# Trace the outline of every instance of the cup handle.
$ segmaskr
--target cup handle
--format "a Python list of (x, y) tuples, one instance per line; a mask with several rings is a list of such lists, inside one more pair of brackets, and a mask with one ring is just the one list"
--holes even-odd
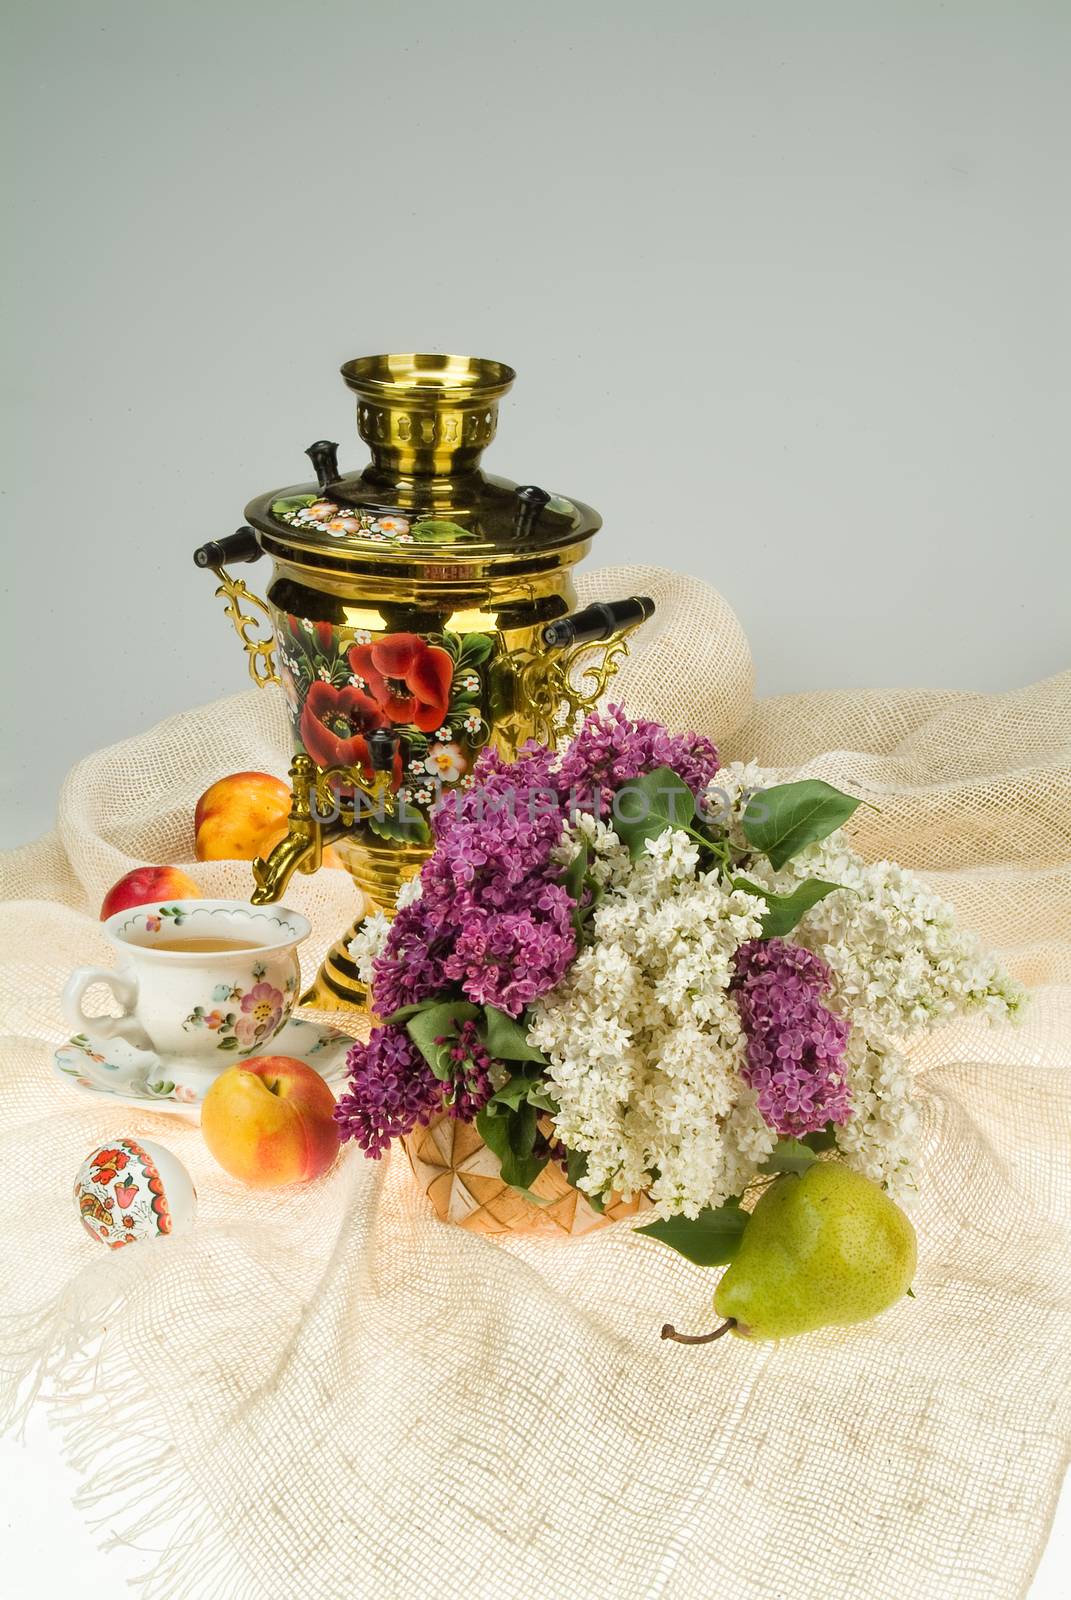
[[(133, 1015), (137, 999), (138, 987), (136, 979), (110, 968), (85, 967), (76, 970), (67, 981), (61, 999), (63, 1014), (68, 1025), (76, 1032), (100, 1039), (123, 1038), (140, 1049), (152, 1049), (151, 1040)], [(87, 1016), (82, 1009), (82, 1001), (86, 990), (95, 984), (102, 984), (109, 988), (125, 1014), (118, 1017), (106, 1016)]]

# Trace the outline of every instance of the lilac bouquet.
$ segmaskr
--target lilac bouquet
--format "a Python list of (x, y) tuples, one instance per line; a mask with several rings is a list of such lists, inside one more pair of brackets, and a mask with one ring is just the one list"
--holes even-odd
[(609, 712), (588, 718), (563, 752), (529, 745), (511, 765), (489, 750), (479, 760), (474, 788), (445, 797), (433, 813), (435, 850), (389, 920), (380, 913), (365, 922), (352, 948), (381, 1024), (349, 1053), (350, 1082), (335, 1111), (344, 1134), (375, 1159), (395, 1140), (443, 1114), (471, 1123), (500, 1161), (503, 1179), (538, 1205), (532, 1187), (547, 1163), (556, 1162), (597, 1208), (610, 1196), (646, 1195), (655, 1212), (654, 1233), (689, 1254), (713, 1215), (727, 1216), (749, 1185), (772, 1172), (803, 1169), (824, 1148), (901, 1198), (912, 1189), (917, 1119), (899, 1043), (910, 1032), (971, 1011), (1007, 1017), (1020, 1007), (1023, 994), (992, 958), (956, 929), (949, 908), (913, 875), (888, 862), (864, 864), (841, 830), (860, 802), (816, 779), (765, 787), (758, 767), (721, 765), (711, 740)]

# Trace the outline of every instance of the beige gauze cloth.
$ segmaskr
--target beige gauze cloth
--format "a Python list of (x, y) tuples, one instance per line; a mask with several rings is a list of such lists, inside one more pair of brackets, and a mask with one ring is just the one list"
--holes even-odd
[[(305, 1188), (253, 1193), (216, 1169), (193, 1122), (90, 1100), (51, 1075), (51, 1050), (66, 1036), (56, 996), (73, 965), (112, 960), (95, 918), (105, 889), (136, 862), (193, 861), (193, 803), (212, 780), (241, 768), (286, 772), (290, 743), (282, 698), (252, 691), (185, 714), (77, 764), (62, 789), (56, 833), (3, 859), (0, 1251), (5, 1317), (0, 1359), (13, 1414), (36, 1393), (57, 1417), (89, 1511), (113, 1537), (158, 1549), (144, 1594), (214, 1600), (457, 1595), (469, 1600), (918, 1600), (995, 1600), (1024, 1593), (1043, 1546), (1068, 1452), (1071, 1249), (1071, 674), (1002, 696), (921, 691), (806, 694), (753, 703), (749, 648), (725, 601), (702, 583), (650, 568), (616, 568), (583, 577), (582, 598), (648, 590), (659, 603), (611, 695), (632, 712), (714, 735), (726, 756), (820, 776), (866, 797), (849, 830), (867, 858), (893, 857), (924, 875), (1037, 995), (1020, 1028), (957, 1025), (911, 1044), (923, 1130), (915, 1294), (872, 1323), (769, 1345), (731, 1339), (697, 1350), (659, 1341), (660, 1326), (709, 1327), (715, 1276), (619, 1224), (581, 1240), (488, 1239), (436, 1221), (400, 1150), (377, 1164), (349, 1146), (328, 1178)], [(200, 1195), (193, 1233), (110, 1254), (83, 1233), (70, 1194), (76, 1168), (92, 1148), (124, 1133), (161, 1141), (188, 1165)], [(347, 874), (330, 870), (294, 880), (286, 899), (313, 920), (306, 973), (359, 906)], [(205, 893), (249, 896), (247, 864), (191, 866)]]

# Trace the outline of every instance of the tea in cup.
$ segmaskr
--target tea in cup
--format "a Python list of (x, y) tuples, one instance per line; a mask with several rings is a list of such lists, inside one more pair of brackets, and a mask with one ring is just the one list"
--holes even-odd
[[(300, 993), (300, 972), (296, 948), (312, 931), (305, 917), (280, 906), (256, 907), (242, 901), (198, 899), (124, 909), (108, 918), (102, 926), (118, 957), (116, 968), (83, 967), (73, 972), (63, 991), (62, 1002), (66, 1022), (91, 1042), (119, 1039), (136, 1048), (224, 1069), (230, 1062), (263, 1050), (287, 1022)], [(88, 1016), (83, 1010), (83, 995), (96, 983), (107, 986), (122, 1009), (121, 1016)], [(108, 1068), (108, 1088), (116, 1087), (115, 1071)]]

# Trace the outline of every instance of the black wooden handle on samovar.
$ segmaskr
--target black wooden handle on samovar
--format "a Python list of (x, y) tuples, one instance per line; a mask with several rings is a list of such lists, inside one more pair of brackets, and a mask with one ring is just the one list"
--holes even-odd
[(656, 609), (654, 600), (648, 597), (634, 596), (615, 602), (595, 602), (577, 612), (547, 624), (542, 631), (543, 642), (548, 649), (563, 649), (574, 645), (601, 641), (637, 626), (649, 618)]
[(217, 569), (227, 562), (240, 564), (254, 562), (260, 557), (261, 551), (254, 529), (245, 524), (233, 534), (216, 541), (210, 541), (194, 551), (194, 561), (197, 566), (204, 569)]
[(339, 479), (339, 472), (337, 455), (339, 447), (338, 442), (319, 440), (309, 446), (305, 452), (312, 463), (320, 490), (325, 490)]

